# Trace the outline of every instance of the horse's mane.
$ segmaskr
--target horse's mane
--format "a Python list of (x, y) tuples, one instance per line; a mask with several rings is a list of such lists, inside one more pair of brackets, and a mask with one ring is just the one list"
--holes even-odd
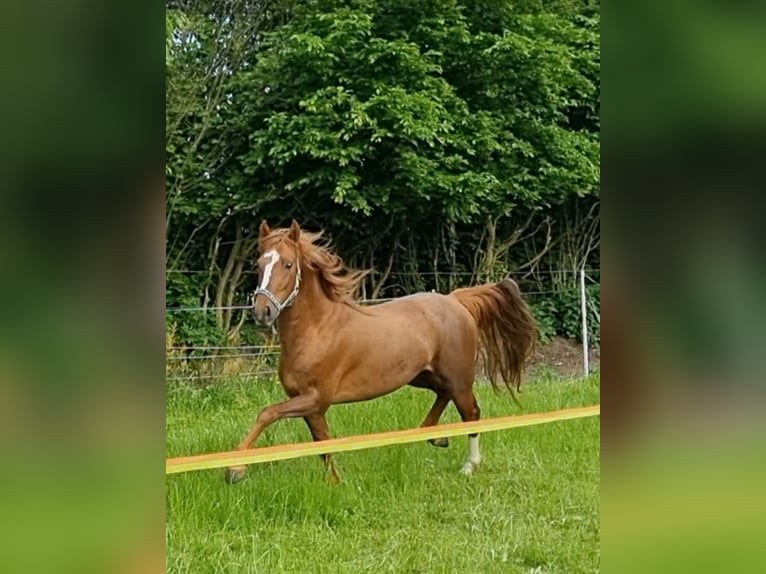
[[(320, 284), (327, 297), (333, 301), (357, 306), (355, 302), (361, 285), (369, 270), (358, 270), (347, 267), (341, 258), (330, 250), (330, 241), (323, 239), (324, 231), (314, 233), (301, 230), (300, 238), (297, 245), (301, 264), (317, 272)], [(262, 249), (266, 250), (283, 241), (293, 242), (288, 237), (289, 229), (275, 229), (263, 242)]]

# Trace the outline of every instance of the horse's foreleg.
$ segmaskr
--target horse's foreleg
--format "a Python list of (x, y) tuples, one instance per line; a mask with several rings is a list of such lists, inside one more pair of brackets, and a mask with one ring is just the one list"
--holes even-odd
[[(438, 422), (440, 417), (451, 399), (447, 395), (437, 394), (434, 404), (421, 425), (421, 427), (427, 427), (436, 425)], [(428, 440), (429, 444), (440, 447), (449, 447), (449, 439), (445, 437), (440, 438), (432, 439)]]
[[(258, 438), (263, 431), (271, 424), (283, 418), (304, 417), (312, 415), (320, 410), (320, 402), (318, 393), (312, 392), (293, 397), (281, 403), (267, 407), (260, 412), (253, 427), (246, 437), (238, 445), (237, 450), (247, 450)], [(232, 484), (243, 479), (246, 475), (247, 467), (243, 465), (228, 468), (225, 475), (225, 480)]]
[[(326, 440), (330, 438), (329, 432), (324, 414), (315, 414), (304, 418), (315, 441), (319, 441)], [(330, 482), (337, 484), (341, 480), (340, 475), (330, 454), (323, 454), (321, 456), (325, 465)]]

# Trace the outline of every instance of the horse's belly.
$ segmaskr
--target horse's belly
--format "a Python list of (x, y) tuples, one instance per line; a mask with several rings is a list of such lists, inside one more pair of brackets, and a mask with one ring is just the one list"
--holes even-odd
[(356, 338), (346, 349), (346, 367), (338, 383), (335, 402), (352, 402), (368, 400), (387, 394), (407, 385), (423, 371), (429, 369), (434, 356), (438, 349), (438, 331), (428, 314), (413, 309), (406, 315), (397, 314), (387, 318), (378, 318), (374, 323), (374, 329), (360, 325), (356, 331)]
[(400, 361), (385, 369), (361, 368), (354, 372), (348, 374), (340, 383), (334, 402), (342, 403), (364, 401), (376, 398), (390, 393), (408, 384), (422, 371), (425, 366), (422, 362), (405, 364), (404, 360)]

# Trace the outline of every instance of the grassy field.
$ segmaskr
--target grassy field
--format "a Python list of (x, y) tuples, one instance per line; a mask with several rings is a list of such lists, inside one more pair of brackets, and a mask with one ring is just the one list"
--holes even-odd
[[(230, 487), (223, 482), (221, 469), (167, 476), (167, 571), (173, 573), (363, 573), (493, 573), (594, 572), (599, 570), (599, 417), (593, 417), (483, 434), (481, 441), (483, 464), (473, 477), (457, 473), (466, 455), (467, 437), (452, 438), (449, 449), (438, 449), (422, 442), (335, 455), (344, 482), (336, 487), (326, 482), (319, 456), (253, 466), (246, 481)], [(177, 456), (232, 449), (247, 431), (261, 407), (284, 398), (279, 383), (231, 380), (203, 390), (187, 386), (170, 388), (167, 400), (167, 456)], [(434, 397), (426, 390), (405, 388), (392, 395), (365, 403), (331, 407), (327, 418), (334, 437), (419, 426)], [(526, 413), (599, 403), (599, 377), (595, 375), (585, 381), (542, 380), (526, 384), (520, 397)], [(311, 438), (303, 420), (278, 421), (260, 438), (258, 446), (306, 441)], [(488, 386), (476, 385), (483, 419), (520, 412), (507, 394), (496, 396)], [(460, 420), (452, 404), (442, 419), (443, 423)]]

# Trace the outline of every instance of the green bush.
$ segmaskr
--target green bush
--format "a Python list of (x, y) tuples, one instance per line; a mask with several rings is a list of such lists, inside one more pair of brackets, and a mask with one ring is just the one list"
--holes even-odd
[[(575, 340), (582, 341), (582, 326), (580, 293), (578, 287), (572, 287), (558, 292), (531, 305), (531, 310), (537, 321), (542, 342), (548, 342), (556, 335)], [(600, 341), (600, 285), (595, 284), (586, 287), (587, 299), (587, 320), (589, 345), (598, 345)]]
[(538, 324), (540, 340), (544, 343), (548, 342), (558, 333), (557, 325), (558, 321), (557, 318), (556, 307), (552, 299), (547, 299), (531, 305), (531, 311)]

